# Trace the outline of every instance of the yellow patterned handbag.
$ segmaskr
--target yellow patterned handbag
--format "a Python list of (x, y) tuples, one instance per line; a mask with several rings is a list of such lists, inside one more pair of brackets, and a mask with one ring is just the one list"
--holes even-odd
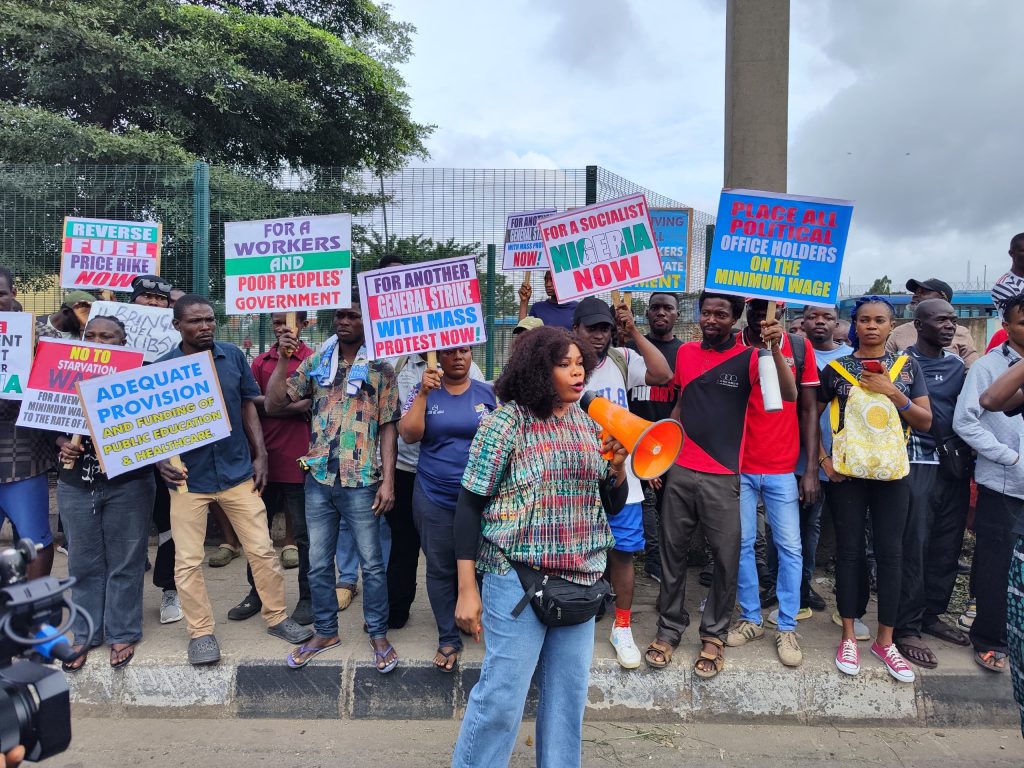
[[(833, 398), (830, 405), (830, 418), (833, 435), (832, 462), (837, 473), (856, 478), (889, 481), (907, 476), (910, 470), (907, 449), (909, 431), (905, 429), (896, 407), (886, 396), (863, 389), (853, 375), (837, 361), (831, 361), (829, 366), (852, 385), (843, 416), (843, 428), (839, 430), (840, 414), (839, 397)], [(889, 371), (890, 380), (894, 382), (909, 359), (906, 355), (900, 355)]]

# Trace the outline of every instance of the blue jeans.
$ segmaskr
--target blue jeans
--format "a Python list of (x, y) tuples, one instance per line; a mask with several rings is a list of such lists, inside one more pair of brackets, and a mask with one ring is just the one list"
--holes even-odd
[(454, 508), (449, 508), (433, 503), (423, 492), (417, 479), (412, 503), (414, 520), (426, 561), (426, 586), (429, 600), (438, 630), (438, 647), (463, 648), (463, 642), (455, 620), (458, 589), (457, 562), (454, 545)]
[(338, 635), (338, 602), (335, 590), (334, 561), (341, 522), (345, 521), (351, 534), (363, 574), (364, 592), (363, 601), (364, 617), (371, 639), (386, 637), (388, 625), (388, 599), (385, 567), (381, 549), (379, 519), (371, 509), (378, 484), (356, 488), (347, 488), (339, 485), (325, 486), (308, 475), (305, 481), (306, 520), (310, 542), (309, 578), (315, 632), (322, 637), (333, 637)]
[[(347, 522), (343, 517), (339, 522), (335, 558), (337, 569), (337, 587), (345, 586), (354, 588), (358, 582), (359, 562), (356, 546)], [(391, 529), (384, 515), (378, 517), (379, 525), (380, 546), (384, 563), (386, 570), (390, 559), (391, 539)]]
[[(68, 573), (77, 580), (72, 590), (72, 599), (92, 617), (95, 630), (91, 644), (138, 643), (142, 637), (144, 578), (150, 519), (155, 493), (155, 479), (148, 470), (143, 477), (120, 483), (96, 481), (91, 489), (58, 481), (57, 501), (69, 547)], [(78, 617), (73, 626), (75, 644), (84, 644), (87, 639), (87, 624)]]
[(542, 624), (528, 605), (516, 619), (510, 615), (524, 593), (518, 575), (511, 571), (505, 575), (485, 574), (483, 578), (483, 622), (486, 651), (479, 681), (472, 689), (452, 760), (452, 768), (475, 768), (479, 766), (507, 766), (517, 738), (530, 683), (536, 672), (539, 694), (536, 728), (537, 765), (541, 768), (570, 768), (581, 765), (581, 737), (594, 641), (594, 620), (570, 627), (549, 628)]
[(800, 589), (803, 565), (800, 529), (799, 495), (795, 474), (756, 474), (742, 473), (740, 477), (740, 497), (741, 541), (737, 593), (742, 619), (761, 625), (761, 613), (758, 574), (755, 560), (754, 547), (757, 531), (757, 503), (759, 496), (763, 501), (768, 523), (771, 527), (773, 539), (778, 555), (778, 573), (776, 588), (779, 604), (778, 631), (793, 631), (796, 627), (796, 614), (800, 607)]

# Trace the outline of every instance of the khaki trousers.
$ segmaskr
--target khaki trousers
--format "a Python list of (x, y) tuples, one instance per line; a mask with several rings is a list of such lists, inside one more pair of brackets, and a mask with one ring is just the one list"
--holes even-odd
[(211, 502), (217, 502), (224, 511), (236, 533), (251, 567), (256, 589), (262, 601), (262, 615), (268, 626), (274, 626), (287, 618), (283, 576), (266, 522), (266, 509), (260, 496), (254, 492), (254, 482), (250, 479), (230, 489), (209, 493), (181, 493), (171, 490), (171, 530), (175, 545), (175, 581), (190, 638), (200, 637), (214, 633), (213, 614), (203, 576), (204, 547), (207, 525), (207, 512)]

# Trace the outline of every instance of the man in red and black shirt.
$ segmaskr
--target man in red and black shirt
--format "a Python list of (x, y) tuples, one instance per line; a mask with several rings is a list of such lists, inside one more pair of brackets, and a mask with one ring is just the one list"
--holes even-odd
[[(713, 579), (699, 628), (703, 647), (695, 665), (695, 674), (704, 679), (715, 676), (724, 664), (723, 649), (735, 601), (740, 544), (739, 474), (749, 399), (753, 384), (758, 381), (757, 350), (739, 345), (732, 328), (743, 312), (742, 298), (703, 292), (699, 300), (702, 341), (685, 344), (679, 349), (673, 381), (681, 391), (672, 416), (680, 420), (685, 434), (682, 452), (666, 476), (661, 541), (663, 575), (658, 604), (657, 638), (647, 650), (646, 661), (654, 669), (666, 666), (690, 620), (684, 605), (687, 557), (691, 536), (701, 522), (715, 559)], [(763, 323), (761, 336), (770, 345), (784, 400), (796, 401), (796, 388), (792, 373), (778, 347), (784, 331), (777, 321)]]

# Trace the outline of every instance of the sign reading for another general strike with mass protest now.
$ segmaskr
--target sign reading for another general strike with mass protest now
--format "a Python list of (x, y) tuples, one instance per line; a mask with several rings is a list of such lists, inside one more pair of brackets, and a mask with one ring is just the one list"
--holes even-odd
[(640, 194), (601, 203), (547, 218), (539, 223), (540, 233), (548, 256), (557, 298), (560, 303), (600, 293), (660, 277), (663, 272), (661, 261), (654, 239), (650, 217), (645, 196)]
[(32, 368), (16, 424), (21, 426), (68, 433), (82, 434), (86, 433), (86, 422), (76, 390), (76, 385), (82, 381), (140, 367), (144, 357), (142, 352), (123, 347), (52, 338), (41, 338), (38, 343)]
[(538, 227), (538, 221), (557, 212), (556, 208), (545, 208), (526, 212), (514, 213), (508, 216), (506, 221), (505, 240), (502, 266), (503, 270), (540, 270), (548, 268), (547, 256), (540, 238)]
[(231, 427), (212, 356), (209, 352), (200, 352), (114, 375), (80, 382), (78, 392), (101, 468), (110, 478), (230, 436)]
[(705, 290), (773, 300), (832, 307), (837, 303), (842, 265), (853, 209), (852, 201), (800, 196), (761, 191), (725, 189), (721, 195), (713, 245), (707, 269)]
[(32, 313), (22, 312), (1, 312), (0, 317), (0, 399), (21, 400), (30, 374), (33, 352), (34, 319)]
[(227, 314), (239, 314), (308, 311), (330, 308), (349, 307), (351, 303), (351, 214), (331, 214), (283, 219), (225, 223), (225, 310)]
[(129, 291), (133, 278), (145, 274), (159, 275), (162, 234), (161, 224), (157, 222), (140, 222), (66, 217), (64, 221), (63, 242), (61, 260), (60, 287), (71, 289), (101, 289), (117, 291)]
[(429, 262), (421, 264), (381, 269), (359, 274), (361, 309), (368, 356), (373, 359), (480, 344), (486, 341), (484, 321), (474, 256), (468, 256)]

